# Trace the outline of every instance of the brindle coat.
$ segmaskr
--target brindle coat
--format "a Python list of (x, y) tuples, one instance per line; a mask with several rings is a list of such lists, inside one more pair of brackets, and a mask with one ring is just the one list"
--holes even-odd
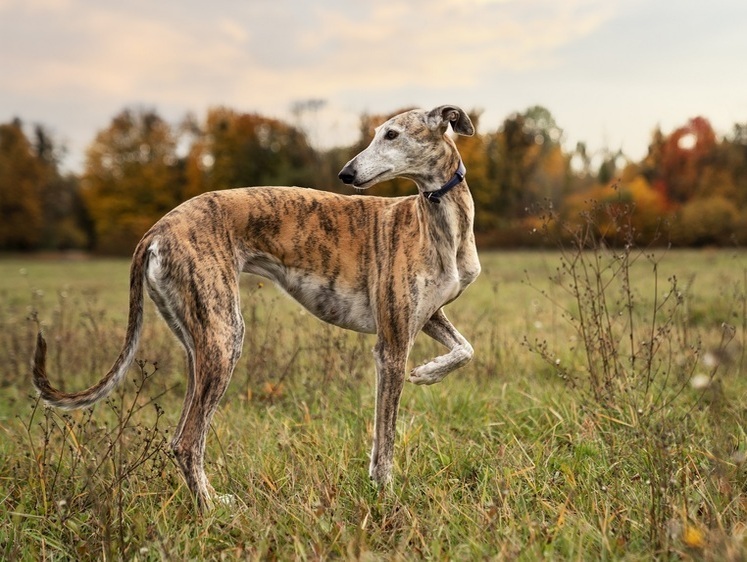
[(244, 330), (239, 301), (239, 274), (245, 272), (268, 277), (320, 319), (345, 328), (377, 335), (374, 351), (377, 376), (375, 419), (369, 476), (381, 486), (391, 480), (397, 411), (406, 375), (406, 363), (414, 339), (421, 330), (450, 349), (447, 353), (413, 369), (408, 380), (417, 384), (433, 384), (472, 359), (472, 347), (447, 319), (441, 307), (457, 298), (481, 272), (473, 236), (474, 205), (466, 181), (461, 181), (437, 202), (421, 195), (437, 190), (451, 178), (461, 161), (455, 145), (445, 133), (449, 122), (457, 134), (470, 135), (475, 132), (469, 118), (456, 106), (441, 106), (431, 111), (415, 110), (400, 114), (379, 127), (371, 144), (343, 168), (339, 178), (361, 190), (393, 177), (408, 177), (417, 184), (420, 195), (399, 198), (355, 197), (292, 187), (256, 187), (205, 193), (182, 204), (160, 219), (144, 236), (135, 250), (130, 269), (130, 309), (124, 345), (112, 368), (97, 384), (82, 392), (66, 393), (51, 387), (45, 371), (46, 342), (39, 333), (33, 368), (34, 384), (47, 404), (70, 409), (90, 406), (108, 394), (123, 378), (136, 354), (143, 318), (143, 286), (186, 350), (188, 381), (183, 410), (171, 444), (188, 486), (202, 509), (210, 508), (216, 495), (204, 472), (203, 459), (208, 427), (241, 353)]

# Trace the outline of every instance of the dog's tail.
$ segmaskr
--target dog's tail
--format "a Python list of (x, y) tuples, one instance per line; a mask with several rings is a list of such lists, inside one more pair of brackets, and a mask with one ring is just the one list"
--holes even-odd
[(37, 343), (33, 363), (33, 382), (40, 396), (47, 404), (64, 409), (76, 409), (90, 406), (108, 395), (125, 376), (134, 358), (139, 342), (143, 321), (143, 285), (149, 245), (143, 239), (133, 255), (130, 271), (130, 297), (127, 330), (122, 350), (108, 373), (97, 383), (84, 391), (68, 393), (52, 387), (46, 373), (46, 342), (41, 331), (37, 334)]

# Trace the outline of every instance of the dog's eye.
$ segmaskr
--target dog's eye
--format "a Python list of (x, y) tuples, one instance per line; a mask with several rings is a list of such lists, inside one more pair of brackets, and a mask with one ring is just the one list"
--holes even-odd
[(388, 130), (387, 130), (385, 134), (385, 138), (388, 140), (393, 140), (397, 138), (399, 134), (397, 131), (390, 129)]

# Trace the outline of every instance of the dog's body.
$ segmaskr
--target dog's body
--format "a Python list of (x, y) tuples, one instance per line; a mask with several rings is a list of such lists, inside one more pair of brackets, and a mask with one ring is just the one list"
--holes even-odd
[(212, 416), (224, 393), (241, 352), (244, 331), (239, 302), (239, 274), (246, 271), (271, 279), (320, 319), (345, 328), (378, 335), (374, 351), (377, 374), (376, 415), (369, 476), (380, 485), (390, 481), (398, 404), (406, 375), (406, 362), (414, 339), (421, 330), (450, 349), (448, 353), (412, 370), (410, 381), (430, 385), (472, 358), (472, 348), (446, 318), (441, 307), (455, 299), (481, 272), (473, 235), (473, 202), (463, 175), (451, 177), (461, 164), (454, 142), (444, 134), (449, 122), (458, 134), (473, 134), (473, 126), (461, 109), (444, 105), (429, 112), (415, 110), (396, 116), (380, 127), (370, 146), (345, 166), (339, 177), (360, 189), (399, 175), (415, 180), (421, 194), (402, 198), (356, 197), (291, 187), (255, 187), (207, 193), (181, 204), (155, 224), (136, 247), (130, 271), (130, 310), (124, 346), (112, 369), (97, 385), (79, 393), (64, 393), (51, 387), (45, 372), (45, 343), (40, 333), (34, 363), (34, 382), (44, 400), (57, 407), (78, 408), (90, 405), (107, 395), (122, 379), (135, 356), (143, 319), (143, 285), (186, 350), (188, 369), (187, 394), (172, 446), (188, 485), (202, 509), (210, 507), (215, 494), (203, 470), (205, 439)]

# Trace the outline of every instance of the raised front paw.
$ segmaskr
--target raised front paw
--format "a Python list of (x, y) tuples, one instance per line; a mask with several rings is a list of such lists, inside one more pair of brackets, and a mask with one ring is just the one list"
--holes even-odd
[(419, 385), (431, 385), (440, 382), (444, 377), (439, 375), (426, 367), (428, 365), (423, 365), (412, 370), (409, 377), (409, 382)]

